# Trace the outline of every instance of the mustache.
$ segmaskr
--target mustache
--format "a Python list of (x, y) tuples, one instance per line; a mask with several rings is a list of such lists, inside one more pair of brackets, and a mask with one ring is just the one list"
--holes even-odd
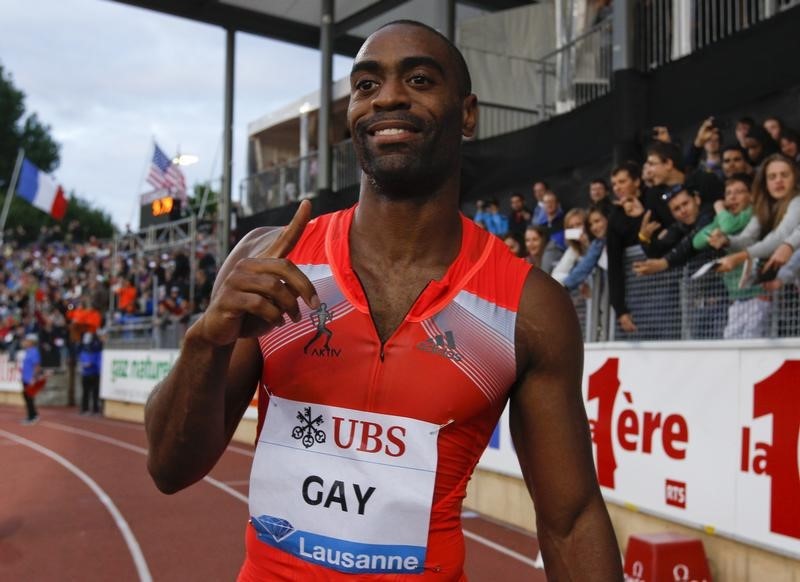
[(358, 135), (363, 136), (367, 135), (368, 127), (375, 124), (386, 121), (401, 121), (412, 125), (417, 131), (421, 131), (426, 128), (428, 124), (422, 119), (415, 115), (405, 111), (394, 111), (396, 112), (377, 113), (367, 118), (363, 118), (356, 123), (355, 130)]

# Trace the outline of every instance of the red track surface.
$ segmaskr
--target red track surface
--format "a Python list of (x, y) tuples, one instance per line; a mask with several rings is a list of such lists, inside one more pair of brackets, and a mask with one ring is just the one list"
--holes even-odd
[[(0, 580), (6, 582), (70, 581), (93, 582), (155, 581), (234, 581), (243, 558), (245, 525), (248, 515), (246, 500), (252, 447), (233, 444), (207, 479), (171, 497), (158, 492), (145, 470), (145, 435), (141, 425), (94, 417), (83, 417), (68, 409), (43, 409), (41, 422), (34, 426), (20, 426), (23, 409), (0, 406)], [(545, 581), (544, 572), (532, 565), (538, 553), (535, 537), (470, 514), (464, 514), (469, 582), (494, 582), (498, 580)]]

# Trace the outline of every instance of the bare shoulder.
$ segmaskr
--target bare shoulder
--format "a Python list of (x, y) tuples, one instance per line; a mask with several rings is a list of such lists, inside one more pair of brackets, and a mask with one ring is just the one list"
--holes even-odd
[(557, 282), (541, 270), (534, 268), (529, 273), (524, 285), (518, 310), (515, 336), (518, 377), (523, 377), (534, 370), (542, 371), (559, 365), (564, 366), (577, 367), (581, 365), (583, 348), (581, 331), (573, 303), (567, 291)]

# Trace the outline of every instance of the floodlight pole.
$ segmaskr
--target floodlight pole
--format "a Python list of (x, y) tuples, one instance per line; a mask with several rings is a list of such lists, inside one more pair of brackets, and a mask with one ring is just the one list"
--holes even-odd
[(331, 90), (333, 71), (333, 44), (335, 17), (334, 10), (334, 0), (322, 0), (321, 7), (320, 33), (321, 73), (320, 100), (318, 127), (318, 175), (317, 188), (319, 193), (330, 192), (332, 181), (332, 174), (330, 132), (331, 104), (332, 97)]
[(233, 129), (233, 104), (235, 49), (235, 30), (229, 27), (226, 31), (226, 45), (224, 107), (223, 140), (223, 169), (222, 190), (218, 207), (218, 217), (220, 224), (220, 230), (218, 243), (220, 251), (219, 260), (223, 262), (227, 255), (230, 241), (230, 216), (231, 212)]

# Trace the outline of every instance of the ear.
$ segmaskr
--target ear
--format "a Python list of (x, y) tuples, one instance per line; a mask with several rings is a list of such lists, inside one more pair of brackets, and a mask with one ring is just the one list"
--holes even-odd
[(476, 128), (478, 121), (478, 109), (477, 96), (474, 94), (470, 94), (463, 99), (462, 106), (462, 136), (468, 139), (474, 137)]

